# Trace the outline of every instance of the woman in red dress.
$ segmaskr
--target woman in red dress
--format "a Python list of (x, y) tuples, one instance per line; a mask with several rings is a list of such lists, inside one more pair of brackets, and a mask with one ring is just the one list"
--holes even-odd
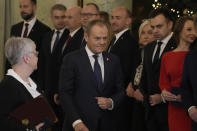
[(195, 32), (194, 23), (192, 17), (184, 16), (177, 20), (175, 27), (174, 34), (175, 39), (177, 44), (177, 48), (174, 50), (170, 52), (165, 53), (162, 58), (161, 68), (160, 72), (160, 76), (159, 85), (162, 91), (162, 97), (164, 100), (169, 102), (168, 109), (168, 116), (169, 130), (172, 131), (191, 131), (191, 123), (190, 119), (181, 105), (180, 84), (182, 76), (182, 71), (184, 62), (184, 58), (186, 54), (190, 49), (191, 45), (195, 38)]

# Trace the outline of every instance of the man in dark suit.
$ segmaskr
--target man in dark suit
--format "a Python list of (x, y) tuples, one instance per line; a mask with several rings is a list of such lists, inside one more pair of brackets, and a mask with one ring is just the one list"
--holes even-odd
[(62, 57), (63, 57), (68, 53), (81, 48), (81, 43), (84, 36), (84, 32), (82, 27), (81, 26), (81, 21), (80, 23), (81, 15), (81, 7), (75, 6), (70, 8), (66, 11), (65, 17), (66, 15), (65, 23), (67, 28), (70, 32), (68, 39), (64, 45), (62, 51)]
[(66, 41), (68, 36), (69, 32), (65, 27), (65, 16), (66, 8), (64, 5), (60, 4), (55, 4), (51, 9), (51, 21), (52, 21), (55, 28), (55, 29), (47, 33), (44, 37), (42, 42), (43, 42), (39, 52), (40, 56), (38, 61), (38, 65), (39, 83), (45, 92), (50, 104), (51, 104), (55, 112), (59, 119), (60, 125), (57, 126), (59, 130), (61, 129), (61, 125), (63, 121), (63, 118), (62, 111), (59, 105), (58, 96), (58, 87), (59, 73), (62, 60), (61, 61), (62, 48)]
[(197, 107), (196, 109), (197, 103), (197, 89), (196, 91), (197, 83), (197, 79), (196, 81), (197, 75), (197, 60), (196, 62), (197, 56), (197, 50), (193, 50), (186, 55), (184, 64), (182, 78), (181, 84), (182, 94), (181, 92), (183, 106), (184, 106), (189, 115), (192, 120), (192, 131), (196, 131), (197, 129)]
[[(111, 22), (112, 30), (115, 35), (110, 44), (108, 51), (109, 52), (119, 57), (120, 59), (121, 66), (123, 73), (124, 83), (128, 96), (131, 91), (132, 93), (132, 88), (128, 87), (127, 89), (127, 86), (129, 82), (133, 77), (134, 76), (135, 64), (135, 59), (137, 55), (138, 47), (137, 41), (133, 38), (129, 29), (132, 20), (131, 17), (131, 12), (125, 7), (118, 7), (114, 9), (113, 8), (112, 13)], [(132, 98), (127, 97), (124, 103), (121, 108), (120, 112), (116, 112), (119, 114), (119, 117), (116, 125), (119, 125), (118, 130), (130, 130), (131, 120), (132, 102)]]
[[(98, 5), (97, 5), (94, 3), (88, 3), (82, 8), (81, 15), (81, 23), (84, 30), (88, 24), (89, 23), (94, 20), (100, 19), (99, 18), (99, 9)], [(85, 47), (86, 46), (86, 42), (84, 38), (83, 38), (81, 43), (81, 47)]]
[[(19, 0), (19, 5), (21, 16), (22, 17), (24, 21), (16, 24), (11, 27), (11, 36), (27, 37), (33, 40), (36, 44), (36, 49), (38, 52), (41, 45), (41, 42), (45, 33), (50, 31), (50, 28), (41, 22), (35, 17), (35, 13), (37, 8), (37, 1), (35, 0)], [(35, 72), (30, 76), (37, 82), (37, 73)], [(9, 67), (10, 69), (10, 65), (7, 60), (6, 63), (6, 71)]]
[(106, 47), (108, 34), (108, 29), (107, 24), (99, 20), (94, 21), (90, 22), (86, 29), (85, 35), (85, 39), (87, 43), (86, 47), (79, 50), (71, 53), (64, 57), (64, 59), (61, 70), (60, 75), (60, 88), (59, 90), (61, 103), (65, 112), (65, 120), (63, 130), (70, 131), (114, 131), (113, 119), (112, 110), (118, 107), (124, 96), (125, 92), (123, 89), (123, 84), (121, 78), (121, 69), (120, 65), (119, 60), (116, 56), (103, 52)]
[(137, 89), (139, 94), (143, 94), (143, 98), (145, 106), (146, 119), (147, 129), (149, 131), (168, 131), (168, 107), (164, 100), (165, 99), (162, 99), (161, 91), (158, 84), (159, 82), (160, 71), (161, 57), (164, 53), (175, 48), (176, 46), (173, 36), (172, 37), (173, 18), (170, 11), (168, 9), (162, 8), (158, 8), (160, 9), (153, 10), (150, 15), (151, 22), (151, 26), (153, 30), (153, 34), (156, 40), (152, 43), (148, 44), (144, 49), (144, 59), (142, 76), (141, 80), (140, 89)]

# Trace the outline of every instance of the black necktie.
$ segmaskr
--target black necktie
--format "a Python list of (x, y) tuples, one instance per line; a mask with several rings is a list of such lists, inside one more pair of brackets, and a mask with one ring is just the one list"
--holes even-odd
[(111, 49), (115, 43), (116, 37), (115, 35), (110, 42), (110, 47), (109, 45), (108, 52), (112, 51), (111, 50)]
[(153, 61), (153, 63), (157, 63), (159, 59), (160, 53), (162, 42), (158, 42), (157, 45), (158, 45), (157, 48)]
[(96, 77), (97, 81), (98, 89), (102, 89), (102, 75), (100, 66), (98, 62), (98, 55), (93, 55), (94, 59), (95, 59), (94, 66), (94, 73)]
[(60, 32), (58, 31), (56, 31), (56, 38), (54, 43), (52, 53), (54, 51), (57, 46), (57, 45), (59, 41), (59, 36)]
[(25, 29), (23, 35), (23, 37), (27, 37), (28, 31), (28, 25), (30, 24), (26, 23), (25, 25)]

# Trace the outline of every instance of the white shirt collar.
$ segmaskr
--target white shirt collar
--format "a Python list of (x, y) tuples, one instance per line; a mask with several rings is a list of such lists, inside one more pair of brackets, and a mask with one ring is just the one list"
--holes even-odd
[(30, 26), (31, 27), (33, 27), (36, 21), (36, 17), (33, 18), (33, 19), (28, 22), (26, 21), (24, 21), (24, 24), (28, 23)]
[(30, 77), (28, 79), (30, 83), (29, 84), (31, 85), (29, 85), (24, 81), (22, 79), (13, 69), (9, 69), (6, 75), (9, 75), (13, 77), (17, 80), (24, 85), (24, 86), (32, 96), (34, 98), (40, 95), (40, 93), (36, 90), (37, 88), (37, 86)]
[(59, 33), (62, 34), (66, 28), (64, 28), (60, 30), (55, 29), (55, 33), (57, 31), (61, 32)]
[(71, 31), (70, 35), (72, 38), (81, 27), (78, 28), (72, 32)]
[[(172, 37), (173, 33), (172, 31), (169, 35), (162, 40), (160, 41), (163, 43), (167, 44), (171, 37)], [(157, 42), (159, 41), (158, 39)]]
[(122, 34), (128, 30), (130, 29), (127, 28), (125, 29), (120, 32), (116, 34), (115, 33), (116, 39), (114, 43), (119, 39)]
[[(89, 57), (93, 57), (92, 56), (96, 54), (94, 53), (89, 49), (87, 45), (86, 45), (85, 49)], [(101, 53), (96, 55), (100, 56), (99, 57), (103, 54)]]

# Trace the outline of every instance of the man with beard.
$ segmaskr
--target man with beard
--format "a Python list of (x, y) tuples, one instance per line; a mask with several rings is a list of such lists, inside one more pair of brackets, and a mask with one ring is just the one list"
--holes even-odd
[[(123, 73), (123, 77), (125, 89), (127, 92), (127, 94), (129, 97), (133, 89), (129, 87), (127, 88), (126, 88), (129, 83), (130, 79), (132, 79), (134, 74), (136, 57), (137, 56), (138, 46), (137, 41), (133, 38), (129, 29), (129, 27), (132, 21), (131, 14), (131, 12), (125, 7), (118, 7), (114, 9), (113, 8), (111, 15), (111, 28), (114, 34), (115, 34), (111, 41), (109, 46), (108, 51), (109, 52), (119, 57), (120, 59), (121, 66)], [(132, 98), (126, 97), (126, 98), (120, 109), (115, 112), (116, 115), (117, 113), (117, 122), (116, 126), (118, 131), (123, 130), (121, 131), (126, 131), (130, 130), (131, 120), (132, 102)]]
[[(14, 36), (27, 37), (31, 39), (35, 42), (36, 46), (36, 49), (38, 52), (41, 45), (41, 42), (43, 37), (46, 32), (50, 31), (50, 28), (44, 24), (39, 21), (35, 16), (35, 14), (37, 7), (37, 1), (35, 0), (19, 0), (19, 5), (21, 16), (24, 21), (14, 25), (11, 28), (11, 36)], [(34, 71), (32, 78), (36, 81), (36, 74)], [(6, 69), (8, 69), (10, 66), (7, 61), (6, 65)]]

